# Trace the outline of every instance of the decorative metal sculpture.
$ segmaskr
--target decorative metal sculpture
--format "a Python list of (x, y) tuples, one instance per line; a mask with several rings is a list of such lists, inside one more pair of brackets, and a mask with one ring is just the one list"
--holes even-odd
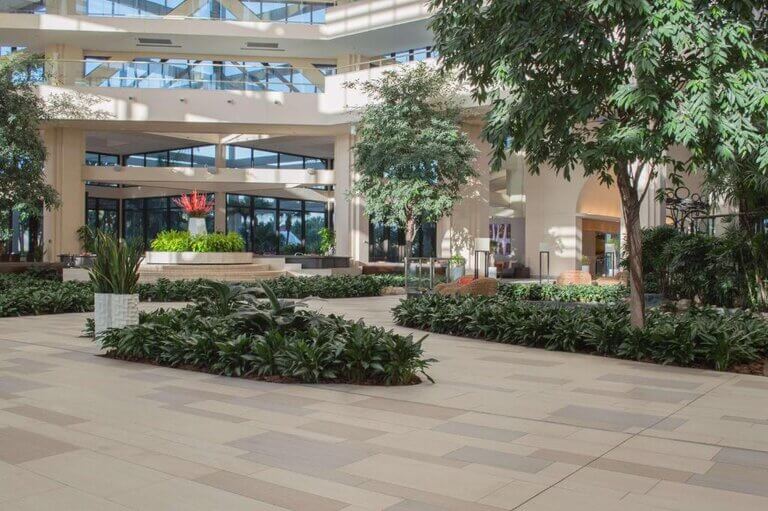
[(693, 195), (688, 188), (684, 186), (680, 186), (673, 190), (667, 190), (665, 202), (667, 213), (667, 219), (670, 220), (674, 227), (682, 232), (692, 232), (695, 228), (695, 224), (699, 217), (708, 215), (710, 211), (710, 204), (702, 199), (700, 195), (695, 193)]

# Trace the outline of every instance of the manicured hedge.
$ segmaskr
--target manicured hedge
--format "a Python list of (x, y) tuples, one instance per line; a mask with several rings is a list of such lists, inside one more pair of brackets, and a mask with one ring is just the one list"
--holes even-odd
[(427, 295), (404, 300), (392, 311), (398, 325), (440, 333), (487, 339), (491, 341), (543, 348), (551, 350), (595, 353), (608, 356), (684, 366), (698, 366), (725, 370), (735, 365), (754, 362), (768, 357), (768, 320), (746, 311), (724, 312), (713, 309), (693, 309), (679, 315), (655, 309), (648, 314), (647, 325), (642, 331), (631, 327), (626, 304), (586, 306), (542, 306), (538, 304), (512, 301), (501, 297), (447, 297)]
[(423, 358), (422, 341), (364, 324), (297, 308), (297, 302), (279, 300), (264, 286), (269, 302), (254, 300), (253, 290), (219, 283), (210, 283), (208, 295), (195, 305), (178, 310), (160, 310), (141, 316), (139, 325), (106, 331), (98, 340), (110, 356), (122, 359), (153, 362), (162, 365), (192, 369), (230, 376), (247, 376), (280, 381), (321, 382), (342, 382), (395, 385), (417, 383), (419, 378), (434, 360)]
[[(380, 295), (383, 288), (389, 286), (403, 286), (404, 280), (402, 276), (375, 275), (345, 276), (325, 276), (299, 277), (281, 276), (268, 281), (269, 285), (278, 297), (285, 298), (305, 298), (309, 297), (332, 298), (342, 298), (376, 296)], [(199, 298), (209, 292), (207, 288), (208, 280), (203, 279), (170, 281), (166, 279), (159, 279), (156, 283), (139, 285), (140, 300), (149, 301), (192, 301)], [(239, 283), (245, 286), (251, 285), (255, 283)]]
[(245, 243), (243, 238), (237, 233), (211, 233), (192, 236), (188, 231), (169, 230), (158, 233), (156, 237), (151, 243), (152, 250), (164, 252), (241, 252), (245, 250)]
[(601, 286), (590, 284), (559, 285), (555, 284), (517, 284), (513, 283), (500, 286), (499, 295), (512, 300), (531, 301), (549, 301), (595, 303), (612, 303), (621, 301), (628, 296), (628, 288), (623, 285), (611, 285)]

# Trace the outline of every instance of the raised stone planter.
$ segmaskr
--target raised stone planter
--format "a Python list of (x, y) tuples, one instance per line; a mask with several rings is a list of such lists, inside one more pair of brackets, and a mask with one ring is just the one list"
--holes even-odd
[(165, 252), (147, 251), (144, 262), (146, 264), (171, 265), (206, 265), (251, 264), (254, 255), (250, 252)]

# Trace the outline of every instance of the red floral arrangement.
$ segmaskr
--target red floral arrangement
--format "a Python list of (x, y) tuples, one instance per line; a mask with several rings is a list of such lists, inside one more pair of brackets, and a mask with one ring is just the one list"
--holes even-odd
[(190, 194), (184, 194), (178, 199), (174, 199), (174, 203), (178, 206), (189, 216), (195, 218), (199, 218), (204, 217), (214, 209), (214, 205), (213, 202), (208, 202), (207, 194), (200, 194), (195, 190)]

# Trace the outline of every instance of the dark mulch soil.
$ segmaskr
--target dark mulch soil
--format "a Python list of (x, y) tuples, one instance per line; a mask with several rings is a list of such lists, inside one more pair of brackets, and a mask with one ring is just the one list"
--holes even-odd
[(751, 363), (745, 364), (736, 365), (730, 368), (729, 371), (737, 373), (755, 375), (764, 376), (768, 376), (768, 358), (763, 360), (757, 361)]

